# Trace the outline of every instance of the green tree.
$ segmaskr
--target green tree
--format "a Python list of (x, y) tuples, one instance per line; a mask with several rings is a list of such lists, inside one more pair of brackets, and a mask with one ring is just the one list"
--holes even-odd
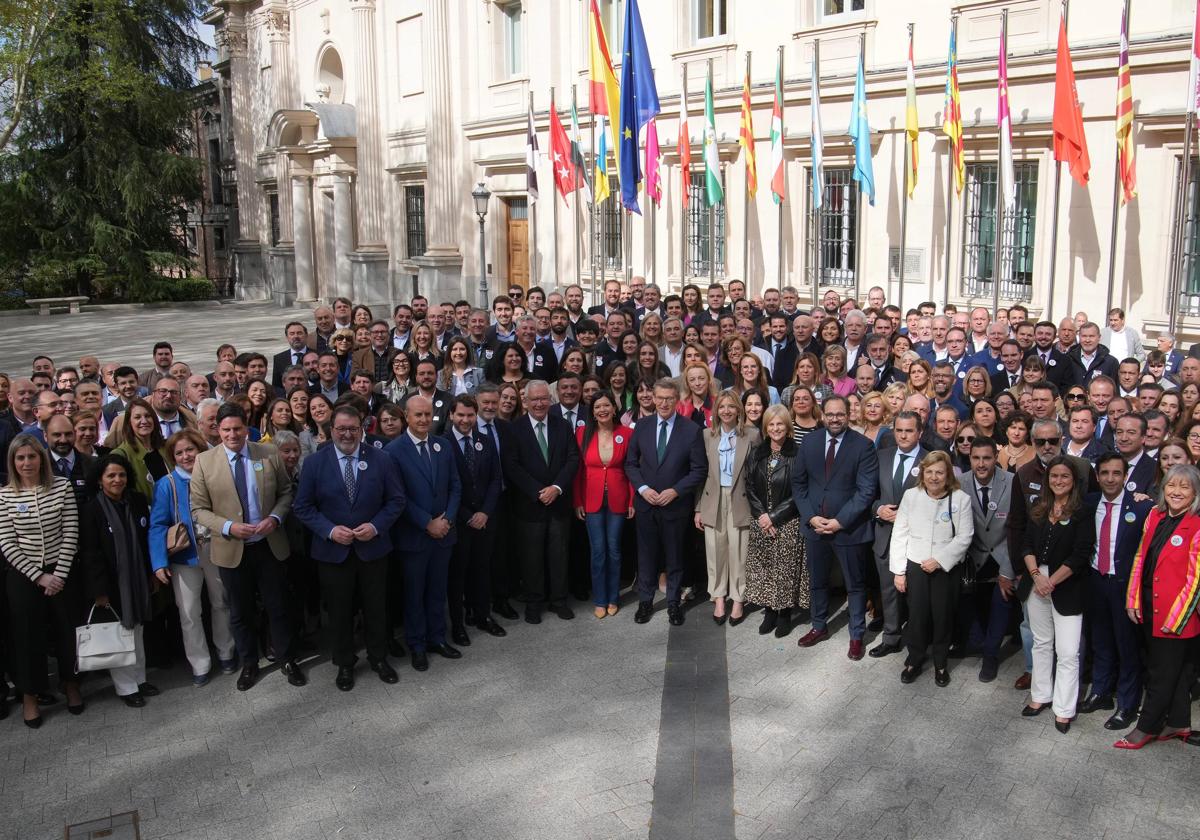
[(188, 115), (192, 104), (193, 67), (205, 48), (193, 31), (199, 0), (53, 0), (50, 6), (17, 0), (26, 13), (52, 16), (53, 25), (45, 26), (26, 73), (27, 90), (6, 150), (0, 148), (0, 275), (31, 293), (75, 292), (92, 295), (152, 299), (161, 295), (163, 271), (188, 266), (182, 223), (186, 203), (200, 194), (199, 162), (189, 155)]

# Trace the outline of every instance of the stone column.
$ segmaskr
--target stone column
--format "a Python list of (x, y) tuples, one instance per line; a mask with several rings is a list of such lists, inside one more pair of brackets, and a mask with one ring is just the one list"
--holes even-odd
[(338, 172), (333, 175), (334, 215), (335, 277), (336, 296), (353, 297), (353, 284), (351, 272), (350, 252), (354, 249), (353, 202), (353, 192), (349, 172)]
[(358, 176), (356, 186), (358, 201), (359, 243), (363, 249), (384, 248), (385, 239), (384, 179), (381, 120), (378, 105), (377, 84), (376, 17), (374, 0), (351, 0), (355, 41), (354, 58), (354, 82), (357, 135), (357, 158)]
[(266, 11), (266, 22), (271, 54), (271, 71), (274, 108), (277, 110), (297, 107), (296, 85), (291, 61), (290, 38), (290, 14), (285, 6), (271, 6)]
[(233, 126), (239, 218), (239, 239), (258, 241), (261, 200), (255, 177), (255, 150), (253, 120), (253, 102), (247, 48), (247, 35), (243, 20), (227, 23), (225, 36), (230, 62), (232, 107), (230, 116)]
[(311, 178), (307, 175), (291, 175), (292, 217), (297, 298), (298, 301), (316, 301), (317, 291), (314, 267), (313, 236), (313, 224), (311, 206)]

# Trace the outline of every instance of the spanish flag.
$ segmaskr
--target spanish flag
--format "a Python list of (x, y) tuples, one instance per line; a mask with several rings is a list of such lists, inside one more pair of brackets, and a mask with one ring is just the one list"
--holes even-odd
[(589, 109), (593, 115), (606, 115), (613, 131), (612, 141), (614, 154), (619, 157), (620, 146), (616, 125), (620, 114), (619, 99), (619, 87), (613, 69), (607, 42), (596, 1), (591, 0), (590, 7), (589, 46)]

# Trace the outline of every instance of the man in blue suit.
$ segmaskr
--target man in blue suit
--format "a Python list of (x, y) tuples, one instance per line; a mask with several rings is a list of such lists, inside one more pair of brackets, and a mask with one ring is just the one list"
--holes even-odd
[(428, 670), (428, 651), (449, 659), (461, 659), (461, 652), (445, 643), (448, 566), (456, 537), (455, 524), (461, 497), (461, 483), (449, 440), (430, 434), (433, 421), (433, 402), (427, 397), (414, 393), (406, 403), (408, 429), (384, 449), (398, 467), (406, 497), (406, 506), (395, 530), (394, 541), (404, 574), (404, 628), (414, 670)]
[(811, 573), (812, 629), (797, 642), (802, 647), (810, 647), (828, 638), (829, 570), (835, 559), (840, 564), (847, 591), (850, 637), (848, 657), (854, 661), (863, 658), (865, 627), (865, 585), (868, 548), (874, 536), (870, 512), (878, 484), (878, 459), (875, 449), (866, 437), (848, 428), (848, 401), (842, 396), (827, 397), (822, 407), (826, 431), (808, 435), (799, 448), (792, 473), (793, 493), (806, 539)]
[(357, 409), (346, 402), (334, 408), (331, 420), (334, 445), (321, 448), (305, 461), (293, 510), (300, 522), (312, 532), (311, 556), (318, 564), (319, 576), (333, 630), (333, 662), (338, 668), (335, 684), (343, 692), (353, 689), (356, 657), (353, 642), (353, 618), (356, 592), (362, 606), (368, 661), (383, 682), (392, 684), (399, 678), (386, 659), (388, 640), (386, 605), (387, 563), (392, 550), (391, 529), (405, 507), (404, 490), (394, 464), (383, 452), (362, 444), (362, 419)]
[(684, 623), (680, 600), (684, 563), (682, 555), (685, 533), (695, 510), (694, 494), (707, 478), (708, 464), (700, 425), (677, 414), (679, 387), (675, 379), (661, 378), (654, 385), (655, 416), (644, 418), (637, 423), (625, 458), (625, 470), (635, 492), (635, 519), (638, 553), (638, 607), (634, 620), (638, 623), (648, 623), (653, 611), (653, 598), (658, 576), (660, 558), (664, 561), (667, 578), (667, 606), (669, 623), (675, 627)]
[(1093, 652), (1092, 686), (1089, 694), (1077, 707), (1080, 713), (1117, 709), (1104, 725), (1108, 730), (1118, 730), (1130, 726), (1136, 720), (1142, 694), (1139, 628), (1129, 620), (1125, 610), (1125, 596), (1132, 564), (1152, 501), (1134, 501), (1133, 493), (1126, 489), (1127, 464), (1119, 453), (1109, 452), (1098, 458), (1096, 473), (1101, 492), (1086, 495), (1080, 515), (1095, 517), (1098, 537), (1088, 572), (1086, 615)]

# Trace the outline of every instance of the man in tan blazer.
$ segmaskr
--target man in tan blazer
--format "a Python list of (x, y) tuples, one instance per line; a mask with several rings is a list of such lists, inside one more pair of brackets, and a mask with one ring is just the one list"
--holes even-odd
[(294, 488), (276, 448), (248, 442), (248, 427), (244, 413), (238, 405), (227, 402), (218, 409), (217, 421), (221, 444), (197, 457), (190, 488), (192, 514), (197, 524), (206, 527), (212, 535), (211, 560), (217, 567), (230, 602), (231, 626), (242, 667), (236, 688), (245, 692), (257, 682), (259, 654), (255, 627), (256, 594), (261, 594), (269, 616), (272, 645), (290, 684), (302, 687), (307, 679), (291, 655), (291, 629), (286, 601), (287, 589), (283, 562), (289, 556), (288, 540), (281, 526), (291, 510)]

